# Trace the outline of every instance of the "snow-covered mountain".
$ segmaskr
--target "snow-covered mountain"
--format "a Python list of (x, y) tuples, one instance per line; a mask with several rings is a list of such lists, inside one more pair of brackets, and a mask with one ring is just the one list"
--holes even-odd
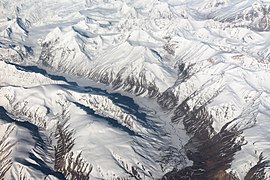
[(270, 179), (270, 84), (267, 77), (270, 77), (270, 31), (270, 1), (266, 0), (189, 0), (85, 0), (18, 0), (14, 1), (2, 0), (0, 6), (0, 179), (188, 179), (238, 179), (253, 180)]

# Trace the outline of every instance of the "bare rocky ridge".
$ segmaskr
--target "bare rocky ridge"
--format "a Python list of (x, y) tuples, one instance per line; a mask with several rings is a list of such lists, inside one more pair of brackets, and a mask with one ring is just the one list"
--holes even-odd
[(269, 5), (265, 5), (260, 2), (254, 2), (251, 7), (246, 7), (246, 9), (237, 12), (237, 11), (230, 16), (225, 18), (218, 15), (218, 11), (216, 12), (211, 13), (208, 18), (218, 20), (218, 21), (231, 23), (237, 27), (246, 27), (256, 31), (269, 31), (270, 29), (269, 22), (270, 12)]
[[(85, 69), (85, 70), (74, 68), (74, 67), (64, 63), (59, 65), (55, 68), (66, 73), (70, 73), (75, 75), (85, 77), (112, 87), (114, 90), (120, 89), (130, 93), (132, 93), (138, 96), (145, 94), (150, 97), (156, 97), (160, 95), (159, 89), (154, 82), (149, 82), (145, 76), (144, 72), (140, 72), (138, 78), (134, 75), (130, 75), (126, 77), (122, 77), (124, 73), (127, 74), (127, 68), (122, 68), (119, 72), (115, 73), (109, 68), (99, 69)], [(41, 64), (47, 67), (54, 68), (53, 62), (55, 55), (54, 56), (55, 51), (61, 51), (65, 52), (66, 50), (57, 49), (55, 50), (52, 49), (54, 43), (50, 42), (45, 44), (44, 42), (41, 54), (39, 58)]]

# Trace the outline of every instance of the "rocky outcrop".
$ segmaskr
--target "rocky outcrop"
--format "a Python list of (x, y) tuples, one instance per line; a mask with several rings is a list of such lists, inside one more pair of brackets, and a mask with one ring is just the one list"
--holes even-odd
[(237, 27), (243, 27), (248, 28), (255, 31), (268, 31), (270, 30), (270, 26), (269, 22), (270, 18), (270, 6), (261, 2), (258, 1), (253, 3), (251, 7), (249, 6), (243, 6), (243, 10), (242, 8), (241, 11), (235, 11), (237, 12), (232, 11), (230, 15), (221, 13), (223, 15), (218, 15), (218, 11), (208, 15), (208, 19), (213, 19), (224, 23), (228, 23), (232, 24)]
[(136, 95), (145, 95), (151, 98), (158, 97), (160, 94), (159, 88), (156, 86), (155, 82), (149, 82), (145, 76), (145, 72), (140, 72), (139, 75), (133, 75), (133, 74), (126, 76), (127, 72), (127, 68), (121, 68), (116, 74), (113, 69), (109, 67), (98, 68), (92, 67), (89, 63), (89, 68), (81, 66), (73, 66), (72, 62), (67, 62), (63, 59), (58, 63), (54, 61), (56, 51), (66, 51), (62, 48), (61, 50), (53, 48), (53, 42), (49, 42), (47, 43), (43, 43), (42, 48), (43, 49), (39, 58), (40, 63), (44, 66), (59, 70), (59, 71), (76, 75), (80, 77), (88, 78), (97, 82), (110, 86), (116, 90), (121, 89), (127, 92), (132, 93)]
[(270, 161), (265, 159), (263, 156), (263, 154), (260, 154), (259, 159), (259, 160), (255, 166), (251, 168), (245, 177), (245, 180), (257, 180), (266, 179), (268, 178), (267, 174), (267, 170), (268, 172), (270, 168)]
[(166, 174), (163, 179), (207, 179), (214, 180), (219, 179), (234, 180), (238, 178), (232, 173), (225, 171), (230, 167), (230, 163), (232, 162), (234, 154), (241, 149), (241, 147), (244, 143), (244, 139), (238, 137), (241, 137), (241, 132), (235, 131), (228, 131), (225, 126), (220, 132), (216, 133), (212, 127), (213, 120), (211, 116), (204, 107), (199, 107), (198, 109), (190, 110), (188, 106), (184, 103), (178, 107), (176, 111), (176, 115), (171, 119), (175, 123), (183, 123), (186, 130), (188, 134), (191, 138), (185, 146), (186, 152), (189, 159), (193, 161), (193, 166), (187, 167), (183, 169), (179, 170), (174, 170)]

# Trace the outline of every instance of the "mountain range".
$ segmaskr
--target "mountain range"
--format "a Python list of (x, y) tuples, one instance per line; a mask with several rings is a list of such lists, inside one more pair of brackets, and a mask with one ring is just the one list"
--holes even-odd
[(0, 179), (80, 179), (164, 179), (257, 180), (270, 179), (270, 81), (267, 80), (270, 75), (270, 0), (147, 0), (21, 0), (0, 0)]

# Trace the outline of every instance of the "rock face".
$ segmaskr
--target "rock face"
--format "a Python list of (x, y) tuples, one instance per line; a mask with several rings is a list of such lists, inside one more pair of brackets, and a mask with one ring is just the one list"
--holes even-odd
[[(187, 132), (191, 138), (185, 146), (185, 148), (188, 158), (193, 161), (193, 165), (180, 170), (175, 170), (171, 172), (166, 174), (162, 179), (239, 179), (234, 174), (230, 172), (225, 171), (230, 168), (230, 165), (233, 160), (233, 157), (236, 152), (241, 150), (241, 146), (244, 145), (244, 139), (241, 135), (241, 133), (236, 130), (227, 130), (225, 125), (224, 129), (217, 133), (215, 133), (212, 127), (213, 120), (212, 118), (205, 109), (205, 107), (199, 107), (198, 109), (190, 111), (187, 105), (181, 105), (177, 108), (176, 115), (172, 119), (172, 121), (177, 122), (182, 121)], [(180, 114), (179, 112), (183, 112)]]
[(181, 1), (169, 0), (134, 1), (130, 0), (75, 0), (71, 1), (63, 0), (19, 0), (15, 1), (1, 0), (0, 5), (0, 169), (0, 179), (208, 179), (212, 180), (221, 179), (229, 180), (246, 179), (269, 179), (270, 141), (269, 129), (270, 89), (268, 78), (270, 74), (269, 17), (270, 3), (265, 0), (250, 1), (226, 0)]
[(245, 9), (238, 9), (234, 8), (231, 13), (230, 16), (223, 17), (217, 14), (221, 11), (220, 10), (210, 14), (209, 18), (217, 20), (222, 22), (226, 22), (234, 24), (236, 26), (249, 28), (255, 31), (270, 31), (269, 22), (270, 13), (269, 4), (263, 4), (265, 3), (259, 1), (255, 1), (252, 5), (248, 5), (244, 3), (243, 8)]

